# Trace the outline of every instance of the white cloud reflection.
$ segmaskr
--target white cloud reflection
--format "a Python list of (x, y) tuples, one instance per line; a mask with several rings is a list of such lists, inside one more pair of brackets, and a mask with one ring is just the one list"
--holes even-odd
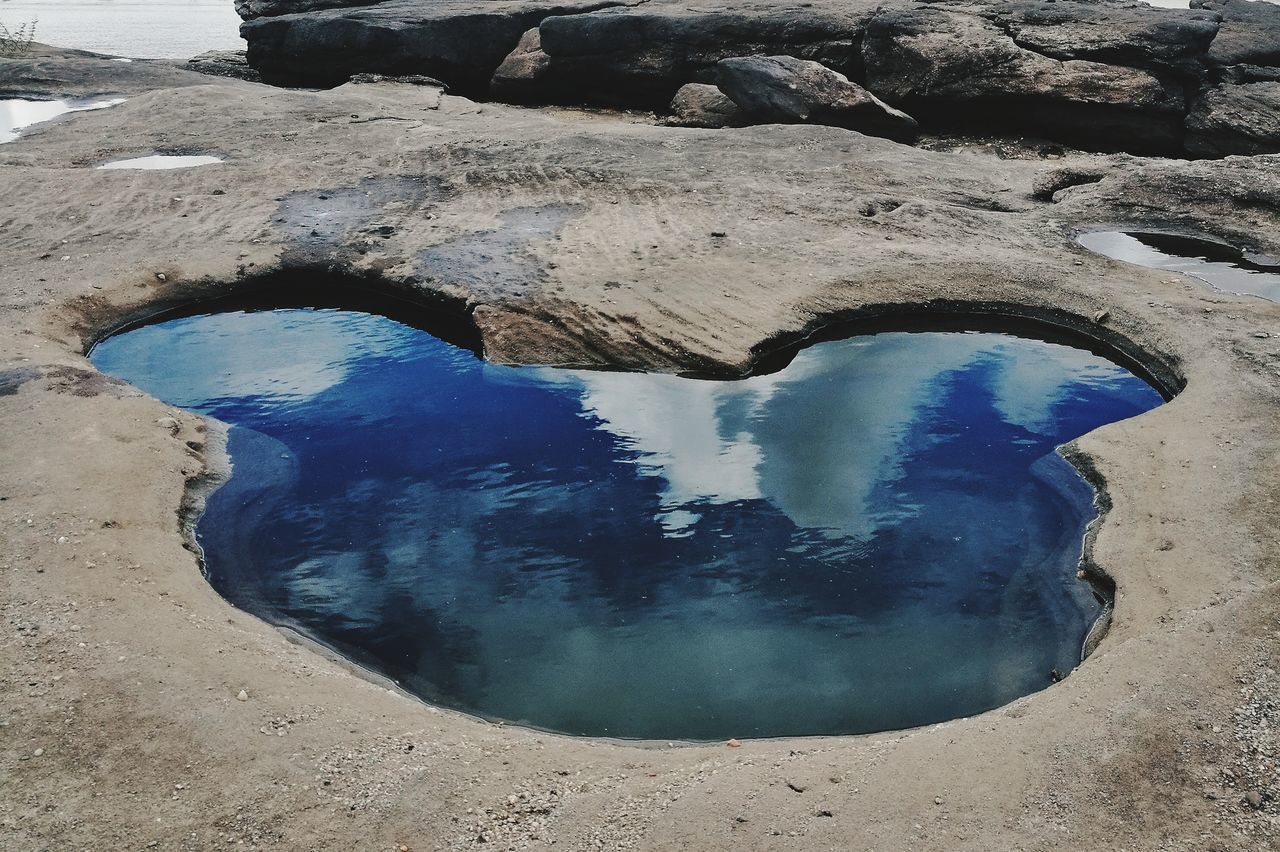
[(255, 404), (291, 404), (308, 400), (345, 380), (351, 364), (367, 356), (395, 351), (401, 328), (371, 316), (324, 310), (297, 310), (285, 319), (282, 311), (230, 312), (203, 317), (201, 322), (178, 321), (145, 327), (106, 340), (94, 349), (94, 363), (106, 373), (131, 376), (144, 391), (175, 406), (204, 409), (222, 400), (256, 397)]
[[(1122, 374), (1122, 369), (1083, 350), (991, 334), (898, 334), (879, 335), (823, 344), (801, 351), (785, 371), (735, 382), (709, 382), (657, 374), (576, 371), (568, 375), (582, 387), (582, 410), (636, 454), (635, 465), (642, 475), (662, 478), (661, 513), (654, 518), (670, 534), (679, 534), (699, 520), (698, 506), (765, 498), (798, 525), (840, 535), (867, 538), (879, 524), (871, 499), (874, 489), (899, 478), (909, 432), (938, 395), (948, 375), (991, 357), (996, 368), (991, 387), (996, 408), (1005, 421), (1042, 434), (1050, 425), (1052, 409), (1071, 383)], [(564, 381), (563, 371), (546, 371), (543, 379)]]

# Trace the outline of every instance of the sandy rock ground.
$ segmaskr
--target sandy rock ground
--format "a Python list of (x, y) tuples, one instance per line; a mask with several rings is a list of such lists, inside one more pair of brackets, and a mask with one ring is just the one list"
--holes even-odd
[[(272, 848), (319, 849), (1255, 849), (1280, 847), (1280, 589), (1280, 417), (1280, 305), (1216, 292), (1188, 278), (1107, 261), (1076, 246), (1076, 230), (1114, 222), (1207, 231), (1274, 254), (1280, 252), (1280, 157), (1193, 162), (1090, 156), (994, 140), (933, 140), (918, 149), (833, 128), (768, 126), (722, 131), (664, 128), (633, 117), (482, 105), (420, 87), (370, 83), (314, 93), (172, 73), (159, 82), (126, 64), (80, 59), (78, 86), (128, 95), (125, 104), (36, 126), (0, 151), (0, 848), (19, 850)], [(94, 339), (122, 322), (186, 300), (267, 286), (265, 274), (288, 267), (303, 275), (350, 271), (475, 324), (495, 361), (740, 372), (771, 347), (840, 316), (946, 307), (1030, 317), (1089, 331), (1186, 389), (1164, 407), (1084, 436), (1073, 447), (1112, 505), (1090, 546), (1090, 558), (1119, 585), (1114, 624), (1096, 653), (1060, 684), (978, 717), (882, 735), (701, 744), (626, 743), (555, 736), (435, 710), (228, 605), (206, 584), (181, 532), (189, 485), (223, 462), (215, 429), (94, 371), (83, 355)], [(106, 159), (155, 153), (217, 153), (225, 164), (168, 172), (94, 171)], [(1036, 201), (1032, 186), (1047, 170), (1072, 167), (1104, 176)]]

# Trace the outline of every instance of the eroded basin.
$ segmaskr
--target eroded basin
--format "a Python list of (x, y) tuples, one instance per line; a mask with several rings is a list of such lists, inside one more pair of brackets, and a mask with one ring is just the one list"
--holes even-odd
[(1219, 290), (1240, 295), (1254, 295), (1273, 301), (1280, 301), (1280, 259), (1256, 256), (1221, 241), (1169, 233), (1134, 231), (1097, 231), (1080, 234), (1078, 240), (1084, 247), (1110, 258), (1140, 265), (1189, 275)]
[(1140, 414), (1162, 402), (1152, 386), (1101, 356), (1071, 346), (997, 333), (888, 332), (814, 344), (774, 374), (721, 383), (673, 376), (492, 365), (417, 328), (375, 314), (324, 309), (285, 309), (179, 317), (108, 338), (91, 352), (96, 365), (168, 402), (227, 422), (233, 475), (210, 499), (197, 527), (210, 581), (230, 601), (271, 621), (297, 628), (394, 679), (430, 702), (480, 715), (575, 734), (665, 739), (856, 733), (918, 725), (976, 713), (1045, 687), (1079, 663), (1082, 641), (1102, 608), (1095, 591), (1076, 575), (1083, 534), (1094, 514), (1092, 491), (1054, 447), (1103, 424)]

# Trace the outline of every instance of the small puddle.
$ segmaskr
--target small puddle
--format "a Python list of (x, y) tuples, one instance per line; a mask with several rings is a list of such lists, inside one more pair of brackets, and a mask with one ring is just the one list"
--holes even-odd
[(430, 703), (564, 733), (667, 740), (856, 733), (915, 726), (978, 713), (1044, 687), (1079, 663), (1083, 640), (1103, 608), (1092, 588), (1076, 575), (1085, 528), (1095, 515), (1092, 490), (1054, 448), (1082, 434), (1160, 405), (1161, 395), (1129, 371), (1089, 351), (1005, 333), (885, 332), (812, 344), (777, 372), (729, 382), (662, 375), (494, 365), (416, 328), (376, 314), (326, 309), (279, 309), (182, 316), (120, 333), (91, 350), (94, 364), (163, 400), (227, 422), (233, 476), (210, 496), (197, 528), (211, 584), (231, 602), (274, 623), (288, 625), (395, 679)]
[(1080, 234), (1077, 239), (1085, 248), (1113, 259), (1192, 276), (1221, 291), (1241, 295), (1251, 295), (1274, 301), (1280, 301), (1280, 260), (1252, 255), (1228, 244), (1208, 239), (1153, 232), (1098, 231)]
[(18, 138), (20, 130), (35, 124), (49, 120), (66, 113), (80, 111), (100, 109), (116, 105), (124, 102), (123, 98), (108, 99), (31, 100), (27, 99), (10, 99), (0, 100), (0, 143), (12, 142)]
[(223, 162), (222, 158), (208, 155), (151, 155), (142, 157), (119, 160), (106, 163), (97, 167), (100, 170), (162, 170), (188, 168), (215, 164)]

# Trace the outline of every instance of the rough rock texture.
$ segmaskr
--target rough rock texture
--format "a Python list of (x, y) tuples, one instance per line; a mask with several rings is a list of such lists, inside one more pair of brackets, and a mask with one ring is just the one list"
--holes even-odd
[[(1280, 253), (1280, 158), (1269, 156), (1188, 162), (967, 148), (934, 152), (830, 127), (774, 124), (724, 132), (653, 126), (606, 115), (510, 108), (445, 95), (427, 111), (422, 87), (359, 84), (328, 91), (291, 91), (169, 70), (174, 85), (143, 92), (126, 63), (79, 59), (82, 86), (133, 93), (124, 104), (32, 127), (0, 152), (0, 848), (19, 850), (509, 850), (729, 850), (733, 852), (1087, 850), (1256, 852), (1280, 847), (1276, 731), (1280, 730), (1280, 501), (1280, 304), (1220, 293), (1184, 276), (1106, 260), (1077, 246), (1076, 231), (1116, 222), (1148, 229), (1203, 230), (1251, 250)], [(282, 269), (309, 281), (338, 272), (353, 290), (376, 284), (475, 327), (492, 361), (663, 369), (743, 369), (775, 345), (842, 316), (943, 309), (1014, 314), (1077, 327), (1187, 380), (1173, 402), (1072, 442), (1110, 506), (1089, 545), (1089, 559), (1118, 584), (1113, 626), (1094, 654), (1063, 681), (1000, 709), (926, 728), (864, 736), (683, 744), (579, 740), (437, 710), (232, 606), (214, 592), (183, 542), (178, 512), (209, 470), (225, 469), (219, 427), (96, 373), (83, 352), (100, 333), (165, 306), (236, 292), (263, 295)], [(222, 165), (174, 171), (95, 171), (101, 161), (177, 146), (223, 155)], [(1065, 191), (1056, 205), (1030, 197), (1042, 170), (1104, 167), (1106, 178)], [(556, 234), (530, 230), (518, 211), (551, 206), (566, 213)], [(493, 273), (518, 253), (518, 287)], [(43, 58), (38, 73), (65, 78)]]
[(338, 8), (254, 18), (242, 25), (241, 31), (248, 44), (248, 60), (271, 83), (333, 86), (355, 73), (368, 72), (399, 76), (416, 74), (436, 77), (462, 92), (484, 92), (494, 71), (526, 31), (548, 16), (569, 14), (612, 5), (608, 0), (391, 0), (372, 6)]
[(1176, 150), (1180, 145), (1185, 105), (1183, 85), (1140, 69), (1081, 60), (1057, 60), (1019, 46), (1004, 30), (983, 18), (938, 9), (881, 12), (870, 23), (862, 47), (868, 89), (919, 118), (978, 125), (1016, 122), (1039, 135), (1157, 150)]
[(1191, 0), (1192, 8), (1215, 12), (1222, 17), (1221, 31), (1209, 49), (1209, 59), (1217, 65), (1226, 66), (1244, 64), (1267, 66), (1280, 65), (1280, 5), (1267, 2), (1252, 2), (1248, 0)]
[(985, 15), (1011, 36), (1019, 46), (1058, 60), (1084, 60), (1145, 69), (1157, 72), (1186, 74), (1195, 77), (1203, 73), (1205, 55), (1219, 30), (1219, 16), (1212, 12), (1181, 12), (1173, 14), (1142, 4), (1127, 6), (1081, 2), (1034, 0), (993, 5)]
[(550, 68), (550, 58), (542, 51), (540, 30), (535, 27), (524, 33), (515, 47), (494, 72), (490, 85), (491, 94), (505, 101), (518, 103), (530, 100), (549, 99), (552, 94), (545, 82)]
[(713, 67), (719, 60), (735, 56), (785, 54), (816, 61), (839, 71), (852, 71), (857, 58), (854, 46), (876, 6), (871, 0), (774, 5), (766, 0), (749, 0), (705, 7), (665, 0), (587, 14), (550, 18), (541, 23), (542, 48), (548, 55), (557, 80), (573, 80), (588, 99), (601, 104), (664, 107), (678, 87), (687, 82), (713, 82)]
[(1223, 86), (1206, 92), (1194, 103), (1188, 119), (1187, 149), (1193, 153), (1205, 156), (1219, 156), (1231, 154), (1260, 154), (1280, 149), (1280, 81)]
[(719, 89), (741, 108), (748, 120), (759, 123), (775, 122), (828, 124), (895, 139), (910, 140), (918, 136), (918, 125), (910, 116), (889, 106), (844, 76), (816, 62), (785, 56), (769, 57), (742, 57), (723, 60), (716, 65), (716, 81)]
[(248, 64), (246, 52), (237, 50), (214, 50), (200, 54), (188, 60), (185, 66), (190, 70), (213, 76), (227, 77), (255, 82), (261, 82), (261, 75)]
[(720, 128), (730, 126), (744, 121), (742, 110), (717, 87), (709, 84), (689, 83), (679, 89), (670, 105), (668, 123), (674, 126), (712, 128)]
[(380, 0), (234, 0), (234, 8), (241, 18), (247, 20), (258, 17), (273, 16), (335, 8), (358, 7), (376, 5)]
[[(1266, 82), (1280, 74), (1276, 6), (1235, 0), (1197, 0), (1204, 8), (1177, 11), (1124, 0), (954, 0), (819, 0), (782, 4), (759, 0), (719, 0), (693, 5), (677, 0), (570, 0), (556, 7), (547, 0), (391, 0), (366, 6), (308, 10), (329, 0), (243, 0), (250, 60), (269, 81), (331, 86), (356, 71), (437, 76), (463, 93), (511, 101), (663, 110), (685, 83), (714, 83), (716, 62), (733, 57), (786, 56), (819, 62), (913, 116), (929, 129), (1015, 133), (1063, 141), (1091, 149), (1182, 154), (1188, 108), (1201, 92), (1224, 82)], [(1254, 146), (1252, 129), (1244, 127), (1240, 147)]]
[(1068, 188), (1096, 183), (1103, 179), (1109, 171), (1105, 168), (1092, 166), (1080, 167), (1076, 166), (1051, 169), (1037, 175), (1032, 184), (1032, 198), (1047, 201), (1053, 200), (1057, 193)]

